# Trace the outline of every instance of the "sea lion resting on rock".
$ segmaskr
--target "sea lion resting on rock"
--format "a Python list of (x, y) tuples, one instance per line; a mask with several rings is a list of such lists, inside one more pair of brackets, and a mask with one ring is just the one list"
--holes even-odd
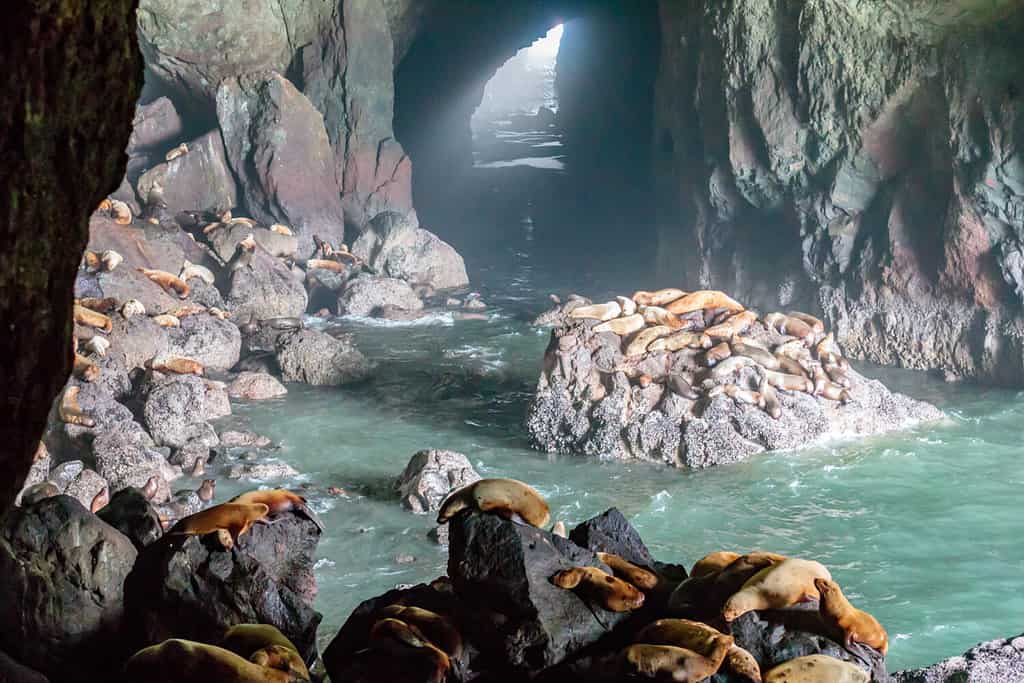
[(743, 311), (744, 307), (723, 292), (714, 290), (701, 290), (686, 295), (666, 305), (665, 308), (670, 312), (677, 315), (681, 315), (699, 310), (720, 308), (735, 312)]
[(645, 591), (653, 590), (658, 585), (658, 578), (657, 574), (630, 562), (618, 555), (604, 552), (597, 552), (596, 554), (599, 560), (611, 568), (615, 576), (628, 582)]
[(193, 359), (177, 357), (158, 360), (152, 360), (148, 363), (152, 370), (166, 374), (192, 374), (200, 376), (204, 375), (204, 367), (200, 362)]
[(550, 522), (550, 511), (547, 503), (535, 489), (524, 483), (513, 479), (493, 478), (495, 479), (482, 479), (452, 493), (442, 503), (437, 519), (437, 524), (443, 524), (465, 509), (476, 509), (482, 512), (494, 513), (506, 519), (523, 521), (538, 528), (545, 528)]
[(686, 295), (684, 291), (674, 288), (666, 288), (652, 292), (640, 290), (634, 293), (632, 297), (633, 301), (642, 306), (664, 306)]
[(558, 572), (551, 577), (551, 583), (566, 590), (578, 590), (608, 611), (617, 612), (625, 612), (637, 609), (643, 605), (645, 598), (644, 593), (632, 584), (615, 577), (595, 567), (576, 567)]
[(435, 645), (445, 652), (449, 657), (457, 659), (461, 657), (463, 650), (463, 640), (461, 634), (449, 618), (419, 607), (396, 604), (391, 604), (378, 612), (378, 618), (393, 618), (415, 627)]
[(374, 649), (401, 657), (413, 653), (423, 655), (430, 661), (432, 669), (429, 680), (435, 683), (441, 683), (445, 679), (447, 672), (451, 667), (450, 659), (446, 653), (435, 645), (415, 626), (394, 618), (384, 618), (374, 624), (369, 635), (369, 645)]
[(155, 683), (296, 683), (305, 680), (291, 673), (259, 665), (223, 648), (196, 642), (178, 639), (172, 639), (139, 651), (129, 659), (125, 666), (127, 680)]
[(266, 624), (240, 624), (231, 627), (226, 631), (221, 647), (237, 654), (261, 666), (292, 673), (300, 680), (310, 679), (310, 674), (295, 645), (274, 626)]
[(644, 627), (634, 638), (634, 642), (656, 645), (669, 645), (683, 648), (693, 651), (714, 661), (720, 666), (734, 642), (733, 636), (725, 634), (704, 623), (685, 619), (660, 619)]
[(99, 378), (101, 374), (101, 368), (89, 359), (75, 352), (74, 356), (73, 371), (74, 376), (86, 382), (92, 382)]
[(101, 313), (99, 313), (79, 304), (74, 304), (74, 323), (103, 330), (104, 332), (109, 333), (112, 331), (112, 323), (109, 317)]
[(189, 285), (180, 278), (168, 272), (154, 269), (148, 269), (137, 266), (136, 270), (144, 275), (149, 279), (162, 287), (166, 290), (173, 292), (183, 299), (189, 296), (190, 290)]
[(80, 389), (78, 386), (68, 386), (64, 393), (58, 411), (61, 421), (67, 424), (71, 424), (90, 428), (95, 426), (95, 421), (90, 417), (84, 413), (77, 400)]
[(822, 620), (834, 634), (841, 634), (841, 640), (849, 650), (854, 642), (865, 644), (886, 655), (888, 651), (888, 639), (887, 632), (873, 616), (854, 607), (845, 596), (837, 583), (827, 579), (820, 578), (813, 581), (820, 595), (819, 610)]
[(715, 569), (709, 565), (723, 563), (727, 557), (708, 556), (706, 565), (697, 575), (689, 577), (676, 587), (668, 601), (669, 608), (676, 612), (687, 613), (695, 612), (711, 616), (718, 616), (727, 600), (743, 587), (751, 578), (764, 569), (785, 561), (787, 557), (773, 553), (756, 551), (738, 557), (720, 570)]
[(693, 566), (690, 573), (690, 578), (698, 578), (702, 576), (719, 572), (736, 560), (742, 556), (738, 553), (729, 551), (717, 551), (707, 555), (696, 562)]
[(750, 652), (734, 643), (730, 648), (722, 665), (734, 674), (742, 679), (747, 683), (761, 683), (762, 679), (760, 665)]
[(868, 673), (853, 664), (826, 655), (817, 654), (795, 658), (773, 668), (764, 675), (764, 683), (868, 683), (870, 679)]
[(283, 489), (266, 489), (247, 492), (233, 498), (228, 502), (238, 504), (262, 504), (267, 506), (270, 516), (287, 511), (293, 511), (304, 516), (315, 523), (318, 528), (323, 531), (324, 525), (317, 515), (309, 506), (305, 498), (291, 491)]
[(638, 313), (630, 316), (609, 320), (598, 325), (592, 329), (596, 332), (612, 332), (621, 337), (627, 336), (644, 328), (645, 324), (644, 317)]
[(668, 645), (636, 644), (627, 647), (619, 655), (616, 668), (620, 674), (655, 680), (672, 681), (679, 683), (695, 683), (703, 681), (716, 673), (722, 664), (720, 659), (717, 664), (714, 660), (687, 649)]
[(818, 599), (819, 595), (814, 580), (820, 578), (831, 580), (830, 572), (821, 564), (815, 561), (792, 558), (760, 571), (748, 580), (741, 589), (726, 601), (722, 611), (723, 618), (729, 622), (750, 611), (770, 609), (783, 609), (808, 599)]
[(168, 532), (169, 535), (205, 535), (210, 533), (227, 531), (227, 538), (220, 534), (222, 542), (229, 541), (224, 545), (230, 549), (242, 534), (249, 530), (253, 524), (266, 518), (269, 512), (269, 507), (263, 503), (250, 504), (224, 503), (199, 512), (179, 520)]
[(590, 319), (602, 321), (608, 321), (619, 317), (622, 313), (622, 308), (618, 302), (609, 302), (602, 304), (597, 304), (577, 307), (568, 313), (568, 317), (574, 319)]

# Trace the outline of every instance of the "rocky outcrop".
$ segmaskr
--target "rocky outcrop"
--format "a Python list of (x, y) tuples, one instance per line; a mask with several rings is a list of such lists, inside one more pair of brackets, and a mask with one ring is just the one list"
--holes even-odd
[(301, 382), (316, 386), (336, 386), (359, 382), (368, 378), (372, 370), (372, 364), (349, 342), (315, 330), (304, 329), (282, 335), (277, 342), (277, 359), (285, 382)]
[(391, 307), (408, 311), (420, 311), (423, 307), (423, 303), (407, 281), (396, 278), (363, 274), (346, 283), (338, 299), (338, 312), (343, 315), (370, 316), (377, 308)]
[(1024, 635), (1011, 638), (995, 640), (979, 644), (961, 655), (950, 658), (928, 667), (897, 672), (892, 677), (892, 683), (1001, 683), (1005, 681), (1024, 680)]
[(4, 519), (0, 539), (0, 613), (4, 626), (0, 638), (0, 647), (23, 663), (61, 681), (90, 681), (101, 673), (115, 671), (124, 649), (121, 640), (123, 621), (123, 584), (136, 559), (136, 551), (129, 539), (68, 496), (55, 496), (31, 506), (10, 511)]
[(137, 183), (138, 196), (144, 201), (155, 191), (170, 212), (197, 211), (219, 214), (235, 206), (238, 202), (238, 189), (229, 167), (220, 131), (214, 130), (186, 143), (188, 152), (171, 160), (161, 163), (142, 174)]
[(217, 435), (207, 421), (207, 386), (203, 379), (192, 375), (172, 375), (161, 379), (155, 379), (147, 389), (143, 412), (148, 430), (157, 444), (179, 448), (194, 440), (212, 447), (218, 444)]
[(260, 372), (242, 372), (227, 386), (228, 393), (233, 398), (245, 400), (262, 400), (280, 397), (287, 394), (287, 390), (276, 378), (269, 374)]
[(305, 311), (308, 301), (307, 293), (301, 281), (277, 258), (260, 246), (256, 246), (249, 262), (234, 269), (225, 296), (237, 319), (245, 320), (251, 317), (258, 319), (301, 316)]
[(139, 551), (159, 539), (164, 533), (158, 514), (147, 497), (139, 488), (124, 488), (119, 490), (111, 497), (110, 502), (97, 513), (98, 517), (125, 535)]
[(189, 358), (199, 362), (208, 370), (227, 370), (233, 367), (239, 360), (241, 348), (241, 337), (238, 327), (232, 323), (207, 314), (196, 314), (182, 318), (179, 327), (168, 330), (167, 356)]
[(397, 492), (403, 507), (417, 513), (436, 512), (447, 495), (476, 481), (481, 478), (465, 455), (453, 451), (430, 449), (420, 451), (413, 455), (402, 474), (394, 481), (394, 488)]
[(373, 218), (353, 244), (352, 252), (378, 272), (393, 278), (400, 278), (415, 284), (428, 285), (436, 290), (441, 290), (462, 287), (469, 283), (462, 257), (449, 245), (432, 233), (419, 227), (415, 212), (405, 216), (391, 211), (379, 214)]

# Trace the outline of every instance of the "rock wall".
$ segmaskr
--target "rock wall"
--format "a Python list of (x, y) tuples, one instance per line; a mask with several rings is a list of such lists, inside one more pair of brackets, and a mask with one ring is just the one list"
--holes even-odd
[(660, 200), (660, 270), (665, 273), (687, 272), (694, 283), (728, 289), (759, 306), (798, 304), (820, 310), (852, 357), (916, 368), (942, 368), (950, 378), (973, 377), (997, 384), (1019, 385), (1024, 379), (1024, 267), (1024, 160), (1018, 142), (1024, 129), (1024, 52), (1016, 38), (1024, 16), (1010, 1), (980, 5), (958, 1), (903, 3), (843, 0), (684, 2), (660, 2), (661, 60), (655, 107), (655, 164)]

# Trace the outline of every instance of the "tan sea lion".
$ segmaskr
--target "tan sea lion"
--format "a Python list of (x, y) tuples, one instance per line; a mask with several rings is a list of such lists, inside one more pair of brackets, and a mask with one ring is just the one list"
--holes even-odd
[(632, 295), (632, 300), (637, 304), (641, 306), (653, 306), (662, 307), (686, 295), (684, 291), (674, 288), (665, 288), (653, 292), (640, 290), (636, 292)]
[(169, 311), (168, 314), (180, 319), (182, 318), (207, 312), (206, 307), (201, 304), (191, 302), (176, 308)]
[(270, 230), (276, 233), (286, 236), (293, 236), (293, 231), (287, 226), (283, 224), (278, 223), (270, 226)]
[(151, 317), (154, 322), (161, 327), (166, 328), (173, 328), (180, 327), (180, 319), (174, 315), (168, 314), (162, 314)]
[(720, 308), (735, 312), (743, 311), (744, 307), (723, 292), (714, 290), (701, 290), (686, 295), (666, 305), (666, 309), (673, 314), (680, 315), (705, 309)]
[(869, 683), (870, 678), (869, 674), (855, 665), (826, 655), (817, 654), (795, 658), (773, 668), (764, 675), (764, 683)]
[(762, 399), (762, 407), (769, 416), (774, 419), (780, 419), (782, 414), (782, 408), (775, 388), (768, 382), (767, 378), (762, 375), (759, 385), (759, 389)]
[(708, 367), (714, 367), (731, 356), (731, 349), (728, 343), (722, 342), (707, 350), (703, 356), (703, 364)]
[(93, 498), (90, 505), (90, 512), (95, 514), (109, 503), (110, 497), (108, 487), (104, 486)]
[(86, 270), (90, 272), (95, 272), (99, 270), (102, 264), (99, 253), (89, 250), (83, 252), (82, 263)]
[(757, 314), (752, 311), (743, 311), (738, 313), (731, 315), (722, 322), (706, 328), (704, 332), (715, 341), (730, 340), (735, 336), (743, 334), (753, 323), (757, 321)]
[(667, 645), (633, 644), (624, 649), (619, 656), (616, 668), (623, 675), (661, 681), (672, 681), (676, 683), (696, 683), (703, 681), (716, 673), (720, 667), (714, 661), (691, 650)]
[(193, 359), (181, 357), (164, 358), (158, 361), (154, 360), (150, 361), (151, 368), (156, 371), (167, 374), (190, 374), (200, 376), (204, 375), (204, 366), (200, 362)]
[(569, 312), (568, 317), (572, 319), (590, 319), (602, 321), (607, 321), (619, 317), (622, 313), (622, 309), (619, 303), (615, 302), (609, 302), (601, 304), (596, 304), (578, 307)]
[(429, 658), (434, 668), (430, 680), (436, 683), (441, 683), (445, 678), (447, 672), (451, 667), (450, 659), (446, 653), (435, 645), (415, 626), (394, 618), (385, 618), (376, 622), (371, 629), (368, 640), (371, 648), (401, 656), (407, 654), (410, 649), (417, 650)]
[(693, 566), (690, 572), (690, 578), (698, 577), (718, 572), (722, 570), (730, 564), (741, 557), (739, 553), (728, 551), (717, 551), (707, 555), (696, 562)]
[(777, 362), (777, 368), (771, 368), (766, 365), (764, 366), (769, 369), (776, 369), (787, 374), (803, 377), (809, 376), (806, 370), (800, 362), (794, 358), (788, 355), (777, 352), (774, 356)]
[(547, 503), (535, 489), (524, 483), (513, 479), (493, 478), (479, 480), (450, 494), (442, 503), (437, 519), (437, 524), (443, 524), (465, 509), (474, 509), (487, 513), (494, 513), (506, 519), (519, 519), (533, 526), (540, 528), (546, 527), (550, 522), (550, 511)]
[(668, 376), (667, 386), (672, 392), (686, 399), (692, 400), (696, 400), (700, 398), (700, 394), (694, 390), (690, 381), (680, 373), (674, 373)]
[(182, 268), (179, 274), (179, 279), (185, 282), (192, 278), (198, 278), (207, 284), (211, 286), (215, 284), (215, 277), (212, 271), (204, 266), (192, 263), (184, 259)]
[(635, 301), (629, 298), (621, 296), (616, 296), (615, 300), (619, 305), (624, 316), (632, 315), (637, 312), (637, 305)]
[(848, 390), (835, 383), (830, 382), (825, 384), (821, 388), (819, 395), (829, 400), (836, 401), (845, 404), (851, 400), (851, 396)]
[(730, 343), (731, 352), (733, 356), (741, 356), (749, 358), (753, 360), (758, 364), (770, 370), (778, 370), (780, 365), (778, 359), (768, 351), (760, 347), (734, 341)]
[(261, 666), (292, 673), (302, 681), (310, 678), (309, 672), (295, 645), (276, 627), (266, 624), (239, 624), (229, 628), (226, 632), (220, 646), (245, 658)]
[(106, 250), (101, 255), (102, 269), (107, 272), (110, 272), (116, 269), (123, 261), (123, 257), (117, 252), (113, 250)]
[(690, 620), (668, 618), (655, 621), (641, 629), (634, 638), (634, 642), (656, 645), (668, 645), (688, 649), (708, 658), (720, 666), (734, 642), (733, 636), (725, 634), (704, 623)]
[(849, 368), (849, 363), (843, 356), (837, 343), (835, 342), (833, 333), (829, 332), (815, 347), (816, 356), (824, 364), (836, 365), (845, 370)]
[(79, 299), (75, 299), (75, 303), (92, 311), (103, 314), (107, 314), (116, 310), (118, 306), (117, 300), (111, 297), (101, 298), (89, 297)]
[(202, 683), (298, 683), (303, 680), (290, 673), (258, 665), (226, 649), (202, 643), (178, 639), (169, 639), (160, 644), (142, 649), (130, 658), (124, 667), (127, 680), (151, 683), (183, 683), (187, 682)]
[(321, 531), (325, 528), (321, 521), (314, 511), (310, 508), (306, 499), (298, 494), (285, 489), (265, 489), (246, 492), (233, 498), (228, 502), (240, 504), (263, 504), (267, 506), (270, 514), (276, 514), (287, 511), (292, 511), (302, 515), (314, 522)]
[(138, 267), (135, 269), (166, 290), (175, 293), (180, 298), (184, 299), (189, 296), (190, 290), (189, 285), (181, 279), (174, 275), (165, 271)]
[(207, 236), (225, 225), (221, 222), (211, 222), (204, 225), (202, 229), (202, 233)]
[(551, 583), (566, 590), (579, 590), (583, 595), (592, 600), (606, 610), (614, 612), (625, 612), (637, 609), (643, 605), (645, 596), (637, 587), (621, 579), (615, 577), (595, 567), (576, 567), (558, 572), (551, 577)]
[(612, 319), (601, 323), (593, 328), (594, 332), (613, 332), (621, 337), (627, 336), (644, 328), (645, 324), (642, 314), (634, 314), (630, 316)]
[(99, 378), (102, 372), (99, 366), (89, 359), (77, 353), (74, 354), (73, 372), (74, 376), (86, 382), (92, 382)]
[(75, 323), (102, 330), (109, 334), (112, 330), (112, 323), (109, 317), (101, 313), (94, 311), (79, 304), (75, 304), (73, 310)]
[(817, 599), (819, 595), (813, 579), (822, 578), (831, 579), (831, 575), (823, 565), (815, 561), (790, 558), (778, 564), (763, 569), (748, 580), (740, 590), (727, 600), (722, 611), (723, 618), (729, 623), (749, 611), (772, 609), (782, 609), (807, 599)]
[(652, 352), (661, 351), (668, 351), (672, 352), (681, 350), (685, 348), (702, 349), (709, 349), (713, 344), (711, 338), (704, 333), (681, 330), (656, 340), (647, 349)]
[(210, 315), (220, 320), (226, 320), (231, 317), (231, 313), (216, 307), (210, 307), (207, 311)]
[(246, 217), (229, 217), (226, 222), (229, 225), (241, 225), (249, 229), (255, 228), (257, 224), (253, 219)]
[(167, 152), (165, 156), (165, 161), (170, 162), (188, 153), (189, 149), (187, 143), (181, 143), (181, 144)]
[(643, 590), (648, 591), (657, 587), (659, 577), (655, 573), (630, 562), (618, 555), (604, 552), (597, 552), (596, 554), (599, 560), (611, 568), (614, 576), (626, 581)]
[(645, 306), (638, 311), (643, 317), (645, 324), (652, 325), (666, 326), (673, 330), (679, 330), (688, 329), (693, 325), (685, 323), (677, 316), (667, 311), (666, 309), (654, 306)]
[(726, 669), (742, 679), (743, 683), (761, 683), (762, 679), (760, 665), (750, 652), (734, 643), (729, 649), (725, 658), (723, 665)]
[(781, 313), (776, 312), (767, 314), (764, 318), (764, 322), (767, 327), (774, 330), (780, 334), (791, 336), (806, 340), (813, 337), (813, 331), (809, 325), (801, 320), (793, 318)]
[(756, 551), (739, 556), (719, 571), (710, 571), (689, 577), (674, 590), (669, 600), (669, 604), (674, 610), (689, 611), (697, 610), (710, 616), (717, 616), (728, 599), (738, 591), (752, 577), (765, 568), (780, 563), (786, 559), (783, 555)]
[(461, 634), (449, 618), (428, 610), (418, 607), (399, 604), (394, 604), (386, 607), (378, 612), (377, 618), (390, 617), (414, 626), (435, 645), (445, 652), (449, 657), (457, 659), (461, 657), (463, 650), (463, 640)]
[(814, 393), (815, 386), (813, 382), (805, 377), (782, 373), (765, 369), (762, 370), (763, 376), (770, 386), (788, 391)]
[(144, 305), (136, 299), (127, 299), (121, 307), (121, 314), (126, 320), (134, 316), (146, 316), (146, 311)]
[(787, 315), (792, 318), (795, 318), (805, 323), (811, 328), (813, 332), (819, 334), (824, 333), (825, 329), (824, 323), (816, 317), (808, 314), (797, 311), (790, 311)]
[(761, 407), (765, 401), (759, 392), (741, 388), (736, 385), (730, 384), (725, 386), (724, 393), (735, 401), (740, 404), (749, 405)]
[(132, 223), (133, 217), (130, 207), (124, 202), (114, 199), (110, 199), (111, 209), (111, 214), (114, 218), (116, 224), (123, 225), (128, 225)]
[(255, 522), (265, 519), (269, 512), (268, 506), (262, 503), (252, 504), (224, 503), (201, 511), (180, 520), (169, 530), (167, 534), (196, 535), (204, 535), (222, 530), (228, 532), (230, 543), (225, 546), (230, 549), (242, 534), (248, 531)]
[(878, 621), (870, 614), (854, 607), (845, 596), (838, 584), (831, 580), (820, 578), (813, 581), (820, 595), (819, 610), (822, 620), (834, 634), (841, 634), (840, 640), (849, 650), (853, 643), (863, 643), (886, 655), (888, 651), (888, 636), (886, 631)]
[(92, 418), (85, 414), (78, 402), (78, 396), (80, 389), (78, 386), (68, 386), (62, 396), (61, 402), (58, 410), (59, 416), (62, 422), (69, 424), (91, 428), (95, 426), (95, 422)]
[(848, 388), (852, 386), (852, 382), (847, 373), (841, 366), (833, 364), (824, 364), (824, 370), (832, 382), (837, 385), (844, 388)]
[(660, 325), (643, 329), (626, 345), (625, 356), (640, 356), (647, 353), (649, 345), (660, 338), (672, 333), (671, 327)]
[(715, 365), (711, 371), (710, 376), (717, 380), (723, 379), (743, 368), (756, 365), (755, 361), (746, 356), (730, 356)]
[[(215, 493), (216, 480), (212, 479), (204, 479), (202, 485), (195, 491), (200, 500), (205, 503), (212, 501)], [(206, 458), (197, 458), (196, 463), (202, 463)]]
[(307, 270), (321, 269), (336, 273), (342, 273), (346, 270), (346, 266), (332, 259), (309, 259), (306, 263)]

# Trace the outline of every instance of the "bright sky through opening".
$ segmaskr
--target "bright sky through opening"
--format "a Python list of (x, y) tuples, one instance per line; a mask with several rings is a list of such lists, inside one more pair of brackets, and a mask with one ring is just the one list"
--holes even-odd
[(544, 37), (537, 40), (527, 49), (530, 57), (539, 60), (546, 60), (553, 61), (557, 56), (563, 32), (563, 25), (559, 24), (550, 29)]

